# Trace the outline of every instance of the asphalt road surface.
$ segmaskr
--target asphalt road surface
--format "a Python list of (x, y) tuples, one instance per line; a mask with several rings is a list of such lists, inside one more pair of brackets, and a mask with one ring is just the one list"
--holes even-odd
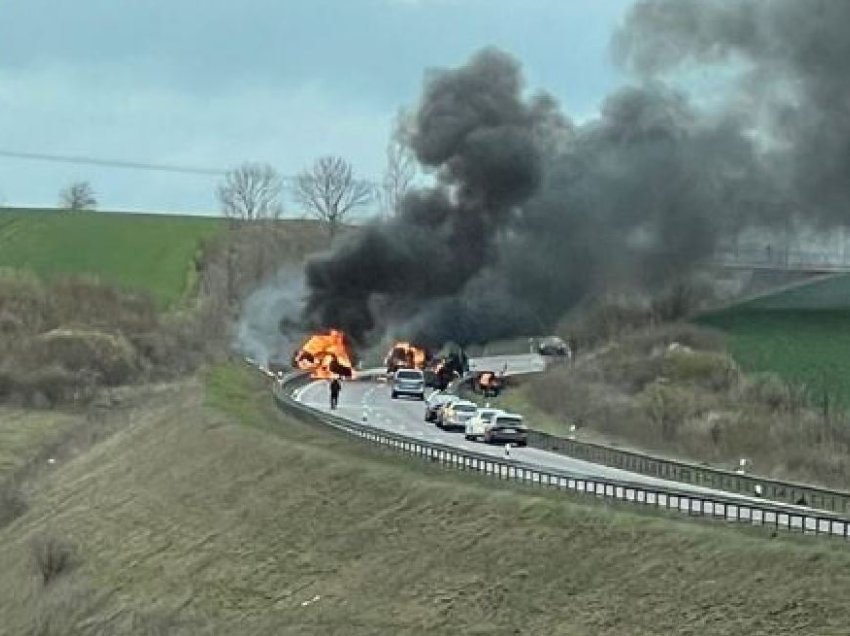
[[(462, 432), (447, 432), (424, 420), (425, 404), (419, 400), (406, 398), (392, 399), (390, 384), (372, 379), (344, 383), (337, 408), (335, 415), (381, 429), (419, 439), (426, 442), (434, 442), (505, 458), (506, 452), (505, 445), (491, 445), (466, 440)], [(510, 447), (510, 458), (544, 468), (565, 471), (580, 477), (592, 477), (623, 481), (650, 486), (657, 486), (695, 493), (710, 494), (747, 501), (765, 503), (762, 499), (647, 476), (576, 459), (541, 449)], [(541, 371), (545, 368), (545, 360), (534, 353), (516, 356), (497, 356), (470, 360), (470, 368), (477, 371), (488, 370), (501, 371), (507, 363), (509, 375)], [(317, 380), (297, 390), (294, 395), (297, 400), (317, 410), (330, 412), (328, 380)]]

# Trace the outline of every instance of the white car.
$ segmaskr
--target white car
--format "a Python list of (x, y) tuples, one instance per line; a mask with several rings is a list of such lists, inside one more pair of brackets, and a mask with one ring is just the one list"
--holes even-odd
[(501, 409), (486, 407), (477, 409), (475, 415), (466, 423), (465, 432), (465, 438), (470, 441), (478, 439), (483, 440), (486, 430), (492, 419), (497, 414), (503, 412)]
[(477, 409), (476, 403), (466, 400), (459, 400), (451, 403), (441, 409), (437, 425), (445, 430), (465, 430), (467, 421), (473, 417)]
[(487, 443), (500, 442), (508, 442), (516, 444), (518, 446), (526, 446), (527, 442), (527, 429), (522, 416), (514, 413), (501, 412), (494, 415), (490, 422), (485, 428), (483, 436), (483, 441)]
[(415, 397), (421, 400), (425, 400), (425, 384), (423, 371), (419, 369), (410, 369), (406, 368), (395, 371), (392, 387), (391, 397), (394, 399), (402, 395), (407, 395)]

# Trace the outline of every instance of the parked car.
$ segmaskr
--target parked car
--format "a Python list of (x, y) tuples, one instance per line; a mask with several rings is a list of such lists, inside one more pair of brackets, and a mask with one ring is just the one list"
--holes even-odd
[(402, 395), (412, 396), (421, 400), (425, 400), (425, 385), (423, 372), (419, 369), (399, 369), (394, 375), (393, 380), (391, 397), (394, 399)]
[(434, 391), (426, 400), (426, 406), (424, 418), (426, 422), (437, 422), (440, 416), (440, 411), (447, 405), (461, 399), (456, 395), (447, 393), (440, 391)]
[(523, 416), (516, 414), (503, 412), (494, 415), (489, 424), (485, 428), (483, 439), (485, 443), (502, 442), (509, 442), (514, 443), (518, 446), (525, 446), (527, 443), (527, 428), (524, 423)]
[(554, 336), (543, 338), (537, 342), (537, 353), (546, 356), (555, 356), (570, 357), (571, 354), (569, 346), (561, 338)]
[(465, 432), (465, 436), (467, 440), (483, 440), (487, 428), (495, 415), (504, 411), (500, 409), (486, 407), (477, 409), (475, 415), (466, 423)]
[(467, 400), (458, 400), (449, 404), (441, 410), (437, 425), (445, 430), (465, 430), (466, 422), (473, 417), (477, 409), (475, 403)]

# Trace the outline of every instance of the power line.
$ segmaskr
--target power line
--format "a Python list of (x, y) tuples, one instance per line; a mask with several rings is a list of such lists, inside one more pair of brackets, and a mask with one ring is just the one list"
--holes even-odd
[[(220, 177), (227, 174), (227, 170), (210, 168), (141, 162), (72, 155), (62, 155), (42, 153), (36, 153), (13, 151), (0, 149), (0, 157), (71, 164), (91, 165), (115, 168), (190, 174)], [(290, 186), (295, 179), (291, 176), (282, 176), (283, 183)], [(361, 180), (374, 187), (376, 183), (369, 180)]]
[(119, 168), (180, 173), (216, 176), (224, 175), (226, 171), (218, 169), (129, 161), (80, 156), (21, 152), (5, 150), (0, 150), (0, 156), (5, 157), (30, 160), (45, 161), (57, 163), (83, 164)]

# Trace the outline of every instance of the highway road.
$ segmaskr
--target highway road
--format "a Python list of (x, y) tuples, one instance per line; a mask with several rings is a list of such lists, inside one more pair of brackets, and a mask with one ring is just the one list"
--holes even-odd
[[(391, 399), (389, 384), (371, 379), (344, 383), (335, 415), (384, 430), (430, 442), (434, 442), (488, 454), (502, 458), (507, 454), (504, 445), (491, 445), (466, 440), (462, 432), (447, 432), (424, 420), (425, 403), (414, 399)], [(512, 447), (509, 452), (511, 459), (549, 469), (565, 471), (580, 477), (603, 478), (696, 493), (719, 495), (744, 501), (765, 503), (760, 499), (647, 476), (576, 459), (541, 449)], [(498, 356), (470, 360), (470, 367), (479, 370), (502, 370), (507, 363), (507, 374), (519, 374), (541, 371), (546, 367), (544, 359), (536, 355)], [(330, 413), (328, 381), (316, 380), (296, 390), (294, 398), (309, 407)]]

